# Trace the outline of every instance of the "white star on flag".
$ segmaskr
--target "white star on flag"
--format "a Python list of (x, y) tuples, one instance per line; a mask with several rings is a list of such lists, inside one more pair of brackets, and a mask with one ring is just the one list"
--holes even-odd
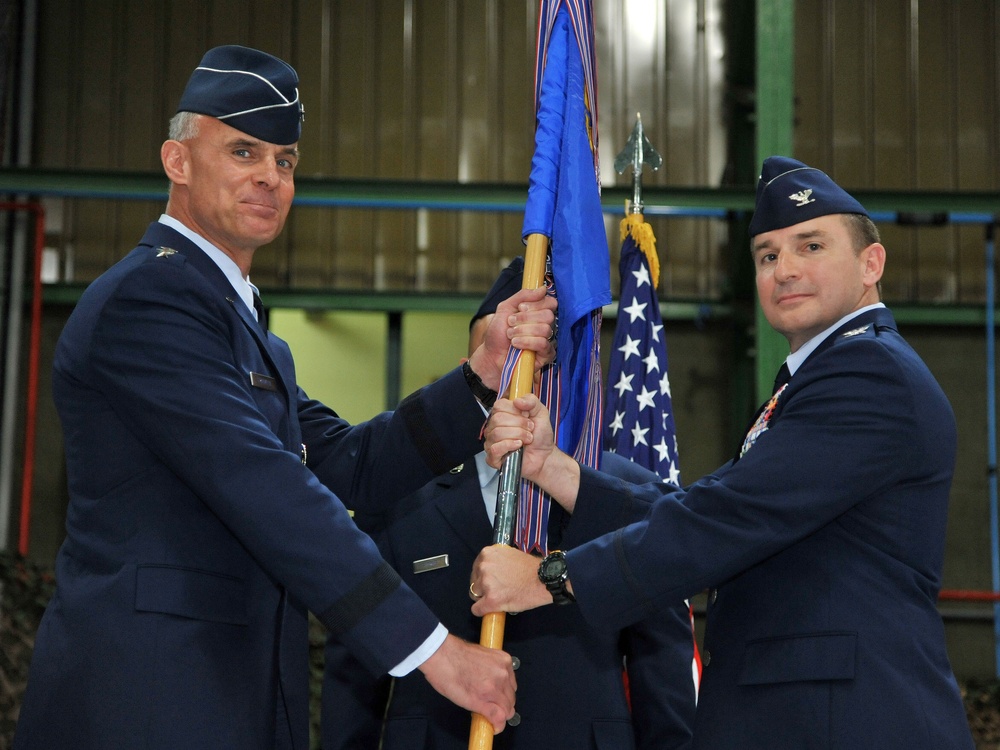
[(623, 355), (626, 360), (633, 354), (638, 357), (640, 355), (639, 348), (640, 339), (633, 339), (630, 337), (626, 336), (626, 342), (617, 350), (623, 352)]
[(619, 381), (614, 387), (619, 393), (619, 398), (621, 398), (625, 391), (633, 391), (631, 384), (632, 379), (636, 376), (633, 374), (627, 375), (623, 372), (621, 372)]
[(669, 399), (671, 395), (670, 385), (668, 376), (665, 371), (660, 381), (660, 392), (662, 395), (666, 395)]
[(642, 361), (647, 365), (647, 374), (654, 371), (659, 371), (659, 360), (655, 348), (650, 348), (647, 355)]
[(614, 420), (608, 425), (608, 429), (610, 430), (612, 435), (617, 435), (619, 430), (623, 429), (623, 420), (626, 412), (616, 412)]
[(639, 303), (637, 298), (633, 297), (633, 301), (631, 306), (622, 309), (629, 314), (632, 323), (634, 323), (637, 318), (644, 320), (646, 319), (643, 312), (649, 303)]
[(636, 279), (636, 288), (640, 287), (644, 285), (650, 286), (650, 279), (648, 269), (642, 265), (638, 271), (632, 271)]
[(660, 441), (654, 448), (659, 456), (659, 460), (662, 461), (669, 459), (670, 450), (666, 443), (665, 438), (661, 437)]
[(658, 391), (649, 391), (644, 384), (641, 393), (637, 396), (638, 408), (639, 412), (641, 412), (648, 407), (655, 410), (655, 396)]

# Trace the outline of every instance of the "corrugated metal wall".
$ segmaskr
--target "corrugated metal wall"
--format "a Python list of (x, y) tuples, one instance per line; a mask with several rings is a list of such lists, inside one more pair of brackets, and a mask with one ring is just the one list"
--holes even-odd
[[(41, 0), (37, 166), (135, 170), (158, 170), (158, 147), (187, 76), (206, 48), (225, 42), (256, 46), (288, 59), (299, 70), (306, 113), (299, 174), (456, 182), (526, 183), (533, 146), (533, 80), (536, 2), (504, 0), (377, 0), (365, 3), (318, 0), (278, 4), (268, 0), (134, 3), (121, 0)], [(598, 2), (595, 6), (598, 40), (601, 154), (604, 184), (629, 183), (630, 175), (616, 176), (611, 164), (641, 110), (648, 136), (666, 158), (659, 175), (646, 174), (646, 184), (718, 185), (723, 159), (721, 0)], [(254, 281), (267, 286), (479, 291), (489, 286), (500, 264), (520, 250), (520, 216), (463, 212), (295, 208), (284, 236), (255, 259)], [(64, 231), (49, 242), (71, 255), (76, 280), (89, 280), (121, 255), (161, 206), (66, 200), (59, 223)], [(669, 246), (678, 248), (664, 278), (687, 295), (712, 296), (718, 287), (718, 226), (675, 221)], [(610, 245), (617, 246), (617, 220), (608, 219)]]
[[(886, 190), (998, 191), (997, 211), (1000, 209), (1000, 4), (994, 0), (819, 0), (797, 4), (795, 66), (797, 107), (796, 154), (808, 163), (823, 167), (843, 185)], [(983, 300), (983, 226), (953, 226), (937, 228), (882, 227), (889, 256), (883, 294), (890, 300), (953, 303)]]
[[(35, 165), (42, 167), (159, 171), (158, 148), (186, 78), (206, 48), (229, 42), (262, 48), (289, 60), (299, 70), (306, 116), (299, 176), (373, 177), (454, 182), (526, 182), (532, 148), (535, 0), (303, 0), (281, 3), (265, 0), (39, 0), (39, 55)], [(845, 186), (858, 188), (1000, 190), (1000, 50), (1000, 0), (813, 0), (796, 4), (796, 156), (829, 172)], [(630, 175), (615, 175), (611, 164), (641, 110), (647, 135), (665, 158), (664, 168), (643, 178), (646, 185), (715, 186), (726, 169), (727, 86), (724, 17), (728, 0), (596, 0), (602, 176), (605, 184), (629, 184)], [(481, 291), (489, 285), (499, 265), (520, 249), (518, 214), (296, 207), (284, 236), (255, 260), (254, 280), (261, 285), (300, 288)], [(890, 300), (969, 302), (981, 299), (982, 230), (977, 228), (907, 229), (888, 227), (885, 233), (891, 256), (885, 294)], [(72, 200), (49, 206), (54, 228), (48, 243), (62, 250), (75, 280), (90, 280), (127, 251), (162, 207), (158, 204)], [(721, 221), (654, 219), (663, 266), (661, 293), (668, 298), (720, 298), (727, 287), (729, 240)], [(616, 268), (617, 221), (608, 218), (609, 242)]]

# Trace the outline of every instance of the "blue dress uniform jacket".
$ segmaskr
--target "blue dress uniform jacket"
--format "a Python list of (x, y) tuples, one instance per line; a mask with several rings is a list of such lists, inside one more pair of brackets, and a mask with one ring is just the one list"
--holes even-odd
[[(506, 617), (504, 649), (520, 660), (516, 708), (522, 721), (494, 738), (494, 748), (512, 750), (559, 748), (607, 750), (667, 750), (689, 747), (695, 707), (694, 682), (692, 672), (693, 642), (688, 607), (683, 605), (657, 612), (655, 617), (617, 632), (590, 628), (574, 605), (547, 607)], [(378, 538), (384, 555), (452, 632), (468, 640), (479, 640), (482, 621), (471, 614), (468, 590), (472, 563), (481, 548), (492, 540), (492, 529), (484, 505), (474, 460), (452, 473), (440, 476), (398, 506), (394, 522)], [(382, 722), (386, 716), (383, 750), (464, 750), (468, 747), (471, 715), (435, 693), (420, 673), (395, 680), (387, 713), (389, 679), (378, 681), (355, 664), (341, 645), (328, 645), (323, 701), (323, 750), (377, 748)], [(553, 503), (549, 529), (550, 549), (571, 547), (644, 516), (648, 502), (632, 501), (623, 482), (624, 501), (572, 518)], [(655, 475), (616, 455), (605, 452), (602, 470), (637, 483), (657, 479)], [(413, 561), (437, 557), (439, 567), (416, 574)], [(630, 715), (622, 677), (623, 656), (627, 659), (632, 710)]]
[(207, 748), (308, 748), (307, 609), (313, 611), (371, 671), (385, 672), (406, 657), (431, 633), (438, 620), (380, 557), (373, 542), (356, 528), (338, 495), (365, 509), (398, 498), (480, 448), (482, 412), (457, 370), (367, 423), (352, 426), (298, 388), (287, 344), (262, 329), (211, 258), (173, 229), (154, 222), (136, 249), (88, 287), (65, 327), (55, 354), (54, 395), (63, 425), (70, 496), (66, 538), (57, 558), (57, 590), (40, 627), (15, 743), (17, 749)]
[[(956, 451), (955, 419), (944, 394), (924, 364), (902, 338), (888, 309), (864, 312), (833, 333), (804, 362), (778, 397), (766, 428), (742, 457), (678, 493), (651, 486), (638, 491), (653, 498), (663, 494), (681, 502), (655, 502), (647, 519), (570, 552), (566, 559), (580, 608), (590, 624), (616, 629), (647, 615), (659, 601), (676, 601), (710, 587), (703, 656), (704, 668), (694, 735), (695, 748), (942, 750), (973, 747), (963, 707), (946, 653), (943, 626), (935, 604), (941, 581), (948, 499)], [(585, 470), (578, 503), (603, 502), (620, 491), (610, 479)]]

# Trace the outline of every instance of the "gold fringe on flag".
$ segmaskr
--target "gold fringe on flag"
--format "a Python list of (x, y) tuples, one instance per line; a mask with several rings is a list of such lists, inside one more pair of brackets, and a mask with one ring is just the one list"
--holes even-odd
[(656, 240), (651, 226), (644, 222), (643, 214), (630, 214), (620, 221), (620, 241), (623, 242), (630, 235), (637, 246), (642, 250), (646, 257), (650, 272), (652, 288), (657, 290), (659, 278), (659, 262), (655, 244)]

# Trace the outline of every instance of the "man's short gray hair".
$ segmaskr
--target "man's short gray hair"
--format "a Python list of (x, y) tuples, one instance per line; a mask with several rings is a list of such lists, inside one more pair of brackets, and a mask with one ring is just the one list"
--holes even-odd
[(183, 141), (197, 137), (199, 134), (199, 114), (186, 111), (179, 112), (170, 120), (169, 125), (168, 137), (172, 140)]

